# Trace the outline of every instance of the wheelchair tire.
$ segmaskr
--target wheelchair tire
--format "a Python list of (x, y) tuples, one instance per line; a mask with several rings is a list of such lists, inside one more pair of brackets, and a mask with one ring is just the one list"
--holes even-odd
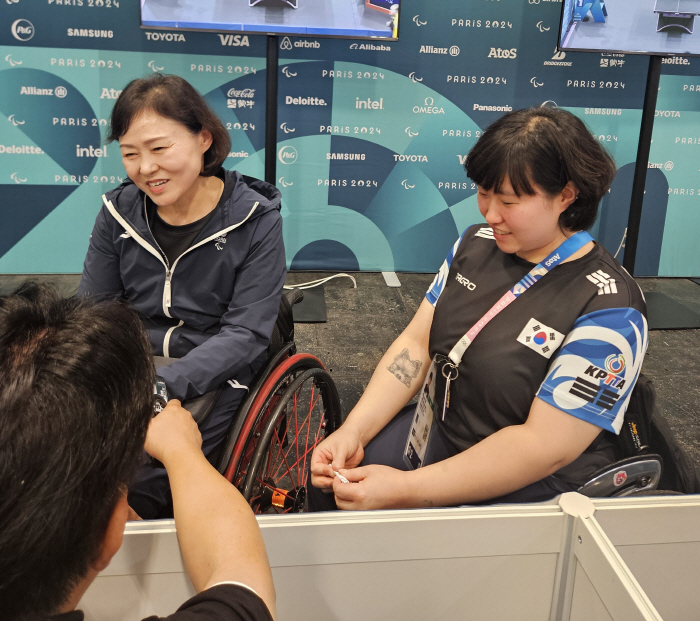
[(238, 419), (233, 426), (224, 457), (226, 465), (220, 470), (226, 478), (240, 489), (245, 479), (246, 470), (255, 449), (263, 422), (269, 419), (272, 410), (283, 393), (296, 376), (310, 369), (325, 369), (320, 360), (311, 354), (302, 353), (292, 355), (280, 361), (269, 373), (243, 410), (238, 413)]
[(254, 434), (259, 434), (254, 451), (247, 468), (247, 473), (241, 489), (243, 495), (250, 503), (255, 513), (291, 513), (305, 510), (306, 491), (310, 474), (309, 469), (311, 455), (316, 445), (340, 425), (340, 404), (337, 390), (332, 378), (324, 369), (312, 368), (298, 375), (287, 387), (271, 410), (269, 418), (261, 420), (261, 425), (254, 430)]

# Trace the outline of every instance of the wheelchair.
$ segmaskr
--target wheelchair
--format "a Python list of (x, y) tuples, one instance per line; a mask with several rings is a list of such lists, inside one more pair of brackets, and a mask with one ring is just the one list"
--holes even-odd
[[(233, 417), (224, 439), (208, 458), (223, 476), (239, 489), (256, 514), (275, 513), (294, 513), (304, 511), (311, 454), (318, 443), (341, 425), (341, 410), (338, 392), (333, 380), (321, 361), (311, 354), (296, 352), (292, 306), (303, 299), (303, 291), (294, 289), (283, 294), (278, 316), (268, 350), (268, 358)], [(211, 411), (220, 393), (220, 388), (183, 404), (192, 414), (196, 422), (201, 423)], [(158, 359), (155, 366), (169, 363), (169, 359)]]

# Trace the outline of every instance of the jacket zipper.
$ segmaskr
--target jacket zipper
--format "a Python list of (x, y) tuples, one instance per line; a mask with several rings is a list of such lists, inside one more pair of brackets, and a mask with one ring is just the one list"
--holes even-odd
[[(166, 270), (162, 301), (163, 312), (168, 318), (172, 318), (169, 309), (172, 304), (172, 276), (179, 259), (190, 251), (212, 240), (237, 228), (246, 222), (257, 208), (260, 202), (256, 201), (246, 217), (238, 223), (216, 233), (189, 248), (174, 261), (172, 267), (155, 239), (159, 252), (141, 236), (137, 232), (124, 217), (119, 214), (111, 202), (103, 195), (103, 201), (108, 210), (115, 218), (131, 235), (139, 245), (158, 258), (163, 264)], [(181, 320), (177, 325), (169, 328), (164, 338), (163, 348), (164, 356), (168, 357), (170, 339), (174, 330), (185, 323)], [(153, 235), (148, 222), (146, 207), (146, 197), (144, 197), (144, 215), (149, 231)]]

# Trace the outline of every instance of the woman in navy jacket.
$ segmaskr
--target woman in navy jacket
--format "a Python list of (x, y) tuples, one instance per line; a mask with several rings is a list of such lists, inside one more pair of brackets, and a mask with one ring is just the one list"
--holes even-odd
[[(221, 168), (230, 150), (229, 134), (198, 92), (182, 78), (156, 74), (127, 84), (111, 112), (109, 141), (118, 140), (128, 180), (105, 195), (93, 230), (78, 293), (104, 298), (123, 298), (139, 311), (148, 330), (154, 354), (180, 359), (158, 371), (166, 382), (170, 397), (182, 400), (196, 398), (225, 384), (224, 390), (201, 429), (205, 455), (220, 443), (246, 388), (266, 359), (266, 349), (274, 326), (286, 272), (280, 212), (280, 192), (270, 184)], [(162, 469), (143, 468), (129, 494), (130, 504), (142, 518), (158, 518), (169, 503), (168, 479)]]

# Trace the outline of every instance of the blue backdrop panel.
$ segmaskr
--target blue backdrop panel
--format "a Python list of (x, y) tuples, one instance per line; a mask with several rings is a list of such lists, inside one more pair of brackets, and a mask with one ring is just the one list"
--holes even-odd
[[(464, 176), (463, 160), (485, 127), (508, 110), (543, 104), (565, 108), (582, 118), (614, 157), (620, 170), (609, 194), (603, 199), (593, 235), (622, 260), (648, 57), (555, 51), (561, 3), (550, 0), (472, 0), (461, 2), (403, 0), (399, 42), (345, 40), (308, 37), (280, 37), (277, 183), (283, 194), (284, 233), (288, 263), (296, 269), (395, 270), (435, 271), (459, 232), (481, 219), (476, 206), (476, 187)], [(103, 144), (112, 103), (129, 80), (156, 71), (181, 75), (201, 91), (229, 129), (233, 146), (224, 166), (261, 178), (264, 168), (265, 36), (140, 29), (138, 3), (121, 0), (48, 0), (40, 5), (22, 0), (0, 5), (0, 182), (6, 190), (0, 203), (0, 272), (79, 272), (101, 195), (125, 177), (117, 145)], [(700, 225), (697, 205), (700, 192), (700, 77), (696, 59), (677, 58), (664, 60), (640, 235), (637, 275), (700, 276), (700, 257), (694, 250), (694, 232)]]

